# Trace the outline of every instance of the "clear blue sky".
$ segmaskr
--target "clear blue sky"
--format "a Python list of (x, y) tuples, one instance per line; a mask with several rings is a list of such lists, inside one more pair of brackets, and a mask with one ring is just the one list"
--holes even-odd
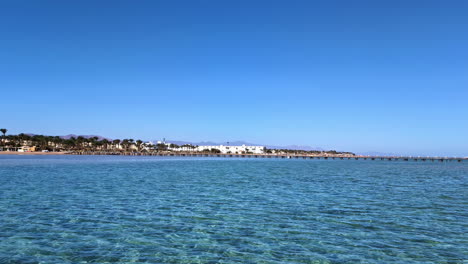
[(256, 143), (281, 145), (296, 144), (359, 152), (370, 151), (432, 155), (468, 155), (468, 1), (346, 1), (175, 1), (1, 1), (0, 6), (0, 91), (2, 111), (0, 126), (8, 128), (11, 133), (74, 134), (94, 134), (115, 138), (156, 139), (229, 141), (242, 140)]

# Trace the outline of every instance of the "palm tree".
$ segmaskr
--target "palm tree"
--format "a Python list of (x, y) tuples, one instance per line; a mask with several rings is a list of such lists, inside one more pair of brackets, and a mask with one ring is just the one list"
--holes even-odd
[(21, 145), (23, 145), (25, 138), (25, 134), (23, 133), (19, 133), (21, 134), (18, 134), (19, 141)]
[(141, 148), (143, 141), (141, 140), (136, 140), (136, 145), (139, 152), (141, 149)]
[(91, 137), (86, 140), (90, 143), (90, 146), (91, 150), (96, 150), (97, 142), (98, 137)]
[(5, 136), (8, 130), (4, 128), (1, 128), (0, 131), (3, 135), (2, 142), (3, 144), (5, 140)]
[(41, 150), (45, 150), (46, 149), (47, 141), (46, 137), (42, 135), (34, 135), (31, 140), (32, 140), (33, 144), (39, 146), (39, 147)]
[(7, 137), (9, 141), (9, 145), (13, 147), (18, 147), (19, 143), (19, 137), (15, 135), (11, 135)]
[(64, 145), (66, 146), (70, 149), (74, 149), (76, 146), (76, 139), (73, 137), (72, 137), (69, 139), (64, 141)]
[(108, 150), (108, 146), (110, 143), (110, 141), (106, 139), (103, 139), (100, 141), (104, 147), (105, 150)]
[(129, 140), (130, 139), (123, 139), (121, 143), (124, 148), (125, 152), (126, 151), (128, 150)]
[(167, 149), (167, 146), (166, 145), (162, 143), (158, 143), (157, 146), (158, 151), (162, 151)]
[(54, 136), (47, 136), (46, 140), (47, 142), (47, 149), (50, 145), (55, 146), (54, 141)]
[(128, 146), (129, 148), (133, 146), (135, 142), (135, 140), (133, 139), (128, 139)]
[(104, 143), (101, 141), (95, 141), (94, 144), (95, 148), (94, 146), (94, 150), (98, 150), (96, 149), (102, 150)]
[(82, 136), (78, 136), (77, 140), (76, 138), (77, 141), (77, 145), (81, 146), (82, 149), (86, 148), (85, 147), (85, 143), (86, 139)]
[(121, 141), (120, 139), (116, 139), (112, 141), (113, 145), (114, 145), (114, 149), (118, 149), (117, 148)]

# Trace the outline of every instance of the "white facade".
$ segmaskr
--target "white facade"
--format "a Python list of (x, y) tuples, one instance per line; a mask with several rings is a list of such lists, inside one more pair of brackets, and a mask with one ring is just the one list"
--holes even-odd
[(190, 152), (194, 151), (201, 152), (206, 150), (210, 151), (213, 149), (219, 150), (222, 154), (245, 154), (250, 153), (257, 154), (261, 154), (265, 153), (265, 146), (248, 146), (244, 145), (240, 146), (227, 146), (223, 145), (201, 146), (185, 146), (171, 147), (171, 143), (164, 142), (162, 141), (158, 141), (157, 144), (162, 144), (166, 145), (168, 151), (177, 151)]
[(226, 154), (243, 154), (247, 153), (262, 154), (266, 151), (264, 146), (248, 146), (244, 145), (240, 146), (231, 146), (219, 145), (217, 146), (198, 146), (196, 150), (198, 151), (202, 151), (208, 149), (208, 150), (215, 149), (220, 151), (221, 153)]
[(193, 148), (185, 146), (180, 146), (176, 148), (171, 148), (173, 147), (168, 146), (168, 150), (175, 151), (189, 152), (190, 151), (196, 151), (196, 148)]
[(196, 147), (194, 146), (191, 147), (191, 146), (184, 145), (184, 146), (171, 147), (172, 144), (170, 143), (165, 142), (161, 141), (157, 141), (157, 144), (164, 144), (167, 148), (167, 150), (173, 151), (188, 152), (193, 151), (197, 151)]

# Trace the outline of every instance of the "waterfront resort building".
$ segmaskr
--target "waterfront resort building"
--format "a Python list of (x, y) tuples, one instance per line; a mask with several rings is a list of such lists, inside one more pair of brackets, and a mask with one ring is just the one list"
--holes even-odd
[(265, 153), (266, 148), (263, 146), (251, 146), (243, 145), (239, 146), (217, 145), (204, 145), (200, 146), (186, 145), (179, 146), (174, 144), (163, 141), (158, 141), (157, 144), (160, 145), (165, 145), (167, 150), (171, 151), (204, 152), (217, 152), (225, 154), (261, 154)]
[(232, 146), (221, 145), (217, 146), (199, 146), (197, 147), (197, 151), (217, 150), (224, 154), (261, 154), (265, 153), (265, 147), (263, 146), (248, 146), (244, 145), (238, 146)]

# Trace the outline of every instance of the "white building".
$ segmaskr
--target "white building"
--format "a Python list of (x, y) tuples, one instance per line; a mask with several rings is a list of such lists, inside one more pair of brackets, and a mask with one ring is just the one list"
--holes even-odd
[(265, 146), (248, 146), (244, 145), (240, 146), (229, 146), (221, 145), (203, 146), (199, 146), (185, 145), (181, 146), (173, 147), (173, 144), (162, 141), (158, 141), (157, 144), (164, 144), (167, 148), (167, 150), (172, 151), (178, 151), (189, 152), (194, 151), (201, 152), (206, 150), (210, 151), (213, 149), (218, 150), (224, 154), (251, 154), (249, 153), (257, 154), (261, 154), (265, 153)]
[(196, 150), (199, 151), (209, 150), (214, 149), (219, 150), (221, 153), (226, 154), (244, 154), (249, 153), (258, 154), (262, 154), (266, 151), (264, 146), (248, 146), (244, 145), (240, 146), (230, 146), (220, 145), (218, 146), (198, 146)]
[(162, 144), (166, 146), (167, 150), (172, 151), (188, 152), (193, 151), (197, 151), (196, 146), (188, 145), (184, 145), (180, 146), (170, 143), (168, 143), (164, 141), (157, 141), (157, 145)]

